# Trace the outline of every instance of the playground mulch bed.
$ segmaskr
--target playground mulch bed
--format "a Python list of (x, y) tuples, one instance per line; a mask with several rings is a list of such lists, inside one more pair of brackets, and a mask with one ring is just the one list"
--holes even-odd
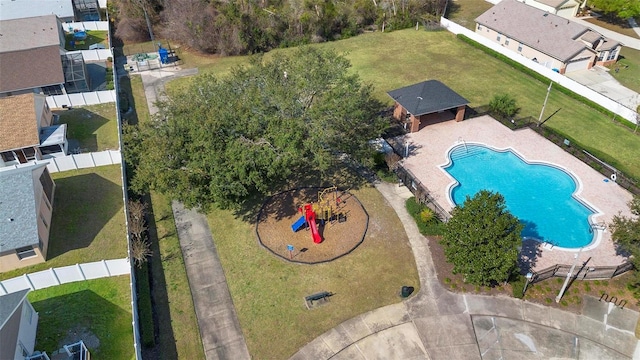
[[(319, 245), (313, 242), (311, 232), (306, 226), (297, 232), (293, 232), (291, 225), (303, 215), (297, 210), (305, 204), (318, 202), (318, 193), (323, 188), (302, 188), (291, 190), (275, 195), (268, 199), (258, 217), (257, 226), (257, 235), (262, 245), (274, 254), (288, 261), (313, 264), (331, 261), (352, 251), (362, 242), (368, 226), (368, 216), (365, 210), (357, 198), (349, 192), (338, 191), (339, 202), (334, 208), (333, 214), (343, 213), (346, 217), (346, 221), (342, 222), (335, 220), (318, 226), (319, 232), (324, 240)], [(294, 250), (291, 254), (287, 249), (287, 245), (293, 245)]]

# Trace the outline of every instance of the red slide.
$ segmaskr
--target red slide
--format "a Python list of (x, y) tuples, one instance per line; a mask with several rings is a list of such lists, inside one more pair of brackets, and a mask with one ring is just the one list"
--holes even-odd
[(316, 215), (312, 208), (313, 207), (309, 204), (304, 205), (305, 213), (305, 217), (312, 234), (312, 236), (314, 243), (318, 244), (322, 242), (322, 238), (319, 233), (317, 228), (316, 221)]

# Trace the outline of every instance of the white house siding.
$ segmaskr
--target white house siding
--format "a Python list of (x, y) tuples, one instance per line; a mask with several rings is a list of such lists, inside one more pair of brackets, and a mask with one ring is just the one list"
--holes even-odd
[[(21, 320), (18, 337), (18, 341), (23, 345), (29, 354), (33, 353), (35, 346), (36, 335), (38, 320), (38, 314), (27, 299), (22, 303)], [(19, 343), (16, 349), (16, 355), (15, 359), (24, 359)]]
[(577, 11), (579, 7), (580, 6), (576, 3), (572, 1), (569, 2), (558, 9), (556, 14), (563, 17), (567, 18), (574, 17), (577, 15)]
[(538, 2), (534, 0), (519, 0), (522, 2), (528, 5), (550, 13), (555, 14), (556, 13), (556, 9), (552, 7)]

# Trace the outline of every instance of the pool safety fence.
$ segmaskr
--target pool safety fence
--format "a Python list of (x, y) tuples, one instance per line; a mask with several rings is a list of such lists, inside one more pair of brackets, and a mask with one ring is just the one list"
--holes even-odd
[[(635, 268), (631, 262), (626, 262), (617, 266), (590, 266), (586, 263), (576, 267), (571, 277), (576, 280), (604, 280), (613, 278)], [(557, 264), (536, 272), (532, 272), (533, 276), (529, 283), (535, 283), (554, 277), (566, 278), (571, 269), (572, 265)]]
[(631, 177), (610, 165), (605, 161), (590, 153), (578, 144), (552, 129), (545, 126), (539, 127), (532, 123), (528, 126), (533, 130), (594, 169), (603, 175), (607, 181), (613, 181), (630, 192), (635, 195), (640, 195), (640, 187), (637, 180)]
[(417, 202), (424, 205), (433, 210), (441, 221), (446, 222), (450, 219), (451, 215), (441, 206), (437, 202), (433, 197), (430, 191), (425, 184), (421, 183), (416, 176), (407, 169), (401, 166), (400, 166), (394, 171), (398, 177), (400, 182), (408, 188), (412, 192), (415, 197)]

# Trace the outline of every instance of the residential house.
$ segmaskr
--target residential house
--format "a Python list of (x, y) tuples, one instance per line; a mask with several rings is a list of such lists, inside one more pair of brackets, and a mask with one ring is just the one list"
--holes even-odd
[(7, 360), (23, 360), (34, 352), (38, 319), (38, 314), (33, 307), (27, 298), (29, 290), (27, 289), (16, 292), (0, 296), (0, 359)]
[(63, 22), (71, 22), (75, 20), (74, 13), (74, 8), (72, 0), (0, 0), (0, 20), (7, 20), (24, 18), (54, 14)]
[(74, 92), (89, 91), (89, 84), (85, 65), (80, 52), (65, 52), (65, 36), (60, 19), (53, 15), (33, 17), (0, 21), (0, 97), (32, 92), (41, 93), (45, 95), (56, 95)]
[(609, 65), (617, 61), (622, 45), (614, 40), (609, 39), (589, 28), (548, 12), (535, 8), (515, 0), (504, 0), (485, 12), (476, 19), (476, 33), (500, 45), (562, 74), (569, 72), (589, 69), (595, 65)]
[(429, 80), (387, 92), (395, 101), (393, 117), (397, 120), (403, 122), (409, 126), (410, 132), (417, 132), (426, 125), (444, 121), (454, 120), (458, 122), (463, 120), (466, 107), (470, 102), (442, 83), (436, 80)]
[(46, 261), (48, 247), (55, 187), (53, 180), (45, 164), (28, 164), (12, 168), (0, 169), (0, 232), (0, 272), (6, 271)]
[(544, 11), (563, 17), (567, 18), (574, 17), (577, 15), (581, 3), (576, 0), (519, 0), (526, 4)]
[(66, 135), (67, 128), (66, 124), (54, 124), (54, 116), (46, 101), (46, 96), (31, 92), (23, 94), (5, 97), (0, 97), (0, 167), (25, 163), (35, 160), (40, 160), (58, 156), (65, 156), (68, 149), (68, 143)]

